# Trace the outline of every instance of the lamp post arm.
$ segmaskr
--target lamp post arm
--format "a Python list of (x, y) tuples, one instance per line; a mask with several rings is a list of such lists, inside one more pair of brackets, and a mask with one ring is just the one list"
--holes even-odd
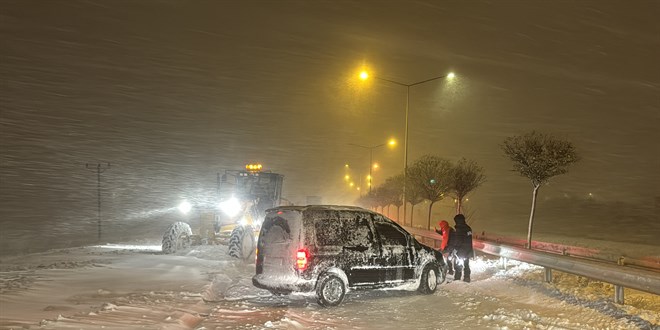
[(376, 79), (384, 81), (398, 85), (406, 87), (410, 87), (418, 85), (435, 80), (448, 77), (446, 76), (448, 75), (441, 75), (443, 76), (439, 76), (431, 78), (421, 81), (410, 84), (407, 84), (388, 79), (379, 77), (373, 77)]
[(376, 79), (384, 81), (398, 85), (406, 87), (409, 86), (409, 85), (392, 80), (387, 79), (379, 77), (373, 77)]
[(373, 149), (384, 146), (388, 143), (385, 143), (373, 146), (365, 146), (357, 144), (351, 143), (347, 144), (350, 145), (355, 146), (367, 149)]
[(418, 82), (408, 85), (409, 86), (413, 86), (418, 85), (435, 80), (448, 77), (446, 76), (448, 75), (442, 75), (444, 76), (439, 76), (432, 78), (428, 79)]
[(357, 144), (351, 143), (347, 144), (350, 145), (363, 148), (367, 149), (371, 148), (370, 147)]

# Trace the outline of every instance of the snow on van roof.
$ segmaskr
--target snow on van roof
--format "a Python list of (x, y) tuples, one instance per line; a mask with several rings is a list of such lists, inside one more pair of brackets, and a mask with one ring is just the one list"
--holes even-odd
[(346, 211), (361, 211), (365, 212), (374, 213), (373, 211), (363, 208), (355, 206), (345, 205), (307, 205), (303, 206), (301, 205), (297, 206), (281, 206), (269, 209), (265, 212), (269, 212), (285, 210), (291, 210), (298, 211), (302, 212), (310, 210), (323, 210)]

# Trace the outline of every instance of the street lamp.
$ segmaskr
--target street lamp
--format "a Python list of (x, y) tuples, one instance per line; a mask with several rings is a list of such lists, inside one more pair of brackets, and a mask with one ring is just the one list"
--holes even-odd
[(374, 166), (373, 165), (373, 150), (380, 147), (387, 145), (394, 146), (397, 142), (393, 139), (392, 139), (386, 143), (381, 144), (372, 146), (366, 146), (357, 144), (349, 143), (349, 145), (355, 146), (363, 148), (368, 149), (370, 153), (369, 171), (368, 182), (369, 187), (369, 191), (371, 194), (372, 186), (372, 170)]
[[(404, 214), (403, 223), (405, 224), (407, 213), (406, 208), (407, 204), (406, 197), (406, 187), (408, 148), (408, 121), (410, 93), (410, 87), (423, 84), (432, 81), (444, 78), (451, 79), (455, 78), (455, 74), (451, 72), (445, 75), (435, 77), (421, 81), (409, 84), (407, 84), (392, 80), (378, 77), (374, 76), (375, 79), (402, 86), (406, 87), (406, 99), (405, 122), (404, 145), (404, 169), (403, 176), (404, 180), (403, 191), (403, 198)], [(361, 80), (365, 80), (369, 79), (370, 75), (366, 71), (362, 71), (359, 75)]]

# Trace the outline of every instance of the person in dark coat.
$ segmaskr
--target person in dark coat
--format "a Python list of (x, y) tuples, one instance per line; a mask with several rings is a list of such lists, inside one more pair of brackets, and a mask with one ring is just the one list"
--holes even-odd
[(461, 276), (464, 282), (470, 282), (471, 271), (469, 265), (469, 259), (473, 256), (472, 235), (472, 229), (466, 222), (463, 214), (458, 214), (454, 217), (455, 225), (455, 232), (448, 242), (447, 250), (454, 255), (454, 280), (461, 280)]

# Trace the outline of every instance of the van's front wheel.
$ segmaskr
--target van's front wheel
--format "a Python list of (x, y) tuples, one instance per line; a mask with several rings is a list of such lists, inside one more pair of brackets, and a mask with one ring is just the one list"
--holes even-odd
[(321, 276), (317, 284), (317, 289), (316, 291), (318, 304), (325, 307), (332, 306), (337, 306), (342, 302), (346, 292), (346, 288), (345, 284), (342, 279), (337, 276), (333, 274), (326, 274)]
[(438, 268), (434, 264), (430, 263), (424, 267), (420, 280), (419, 292), (426, 294), (430, 294), (436, 291), (438, 284)]

